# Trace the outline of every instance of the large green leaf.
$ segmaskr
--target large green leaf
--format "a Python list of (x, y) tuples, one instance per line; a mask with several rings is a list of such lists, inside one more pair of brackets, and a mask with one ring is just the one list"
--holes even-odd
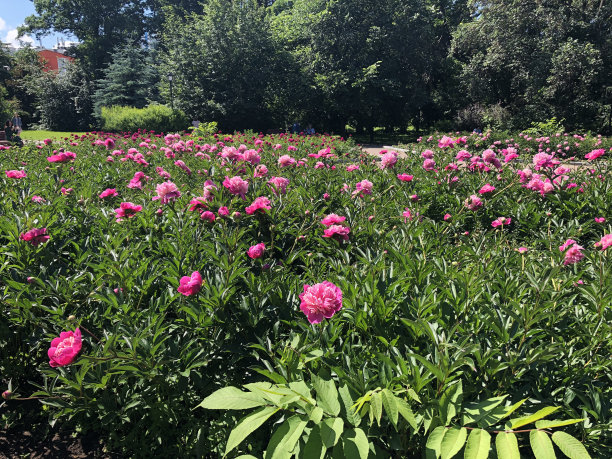
[(397, 403), (396, 398), (390, 390), (386, 388), (382, 390), (381, 395), (384, 408), (386, 414), (396, 430), (399, 417), (399, 412)]
[(342, 385), (338, 390), (342, 404), (346, 414), (346, 419), (354, 426), (358, 426), (361, 421), (359, 414), (352, 408), (353, 404), (353, 401), (348, 388), (346, 385)]
[(266, 450), (265, 459), (290, 459), (292, 453), (308, 422), (308, 418), (305, 416), (294, 415), (289, 418), (278, 427), (272, 436)]
[(375, 392), (371, 394), (370, 403), (370, 408), (371, 418), (373, 417), (377, 422), (380, 427), (380, 423), (382, 416), (382, 410), (383, 406), (382, 399), (380, 392)]
[(584, 421), (584, 419), (569, 419), (567, 420), (540, 420), (535, 423), (536, 428), (541, 429), (549, 429), (578, 423)]
[(510, 425), (513, 430), (536, 421), (541, 419), (551, 414), (559, 409), (561, 407), (546, 407), (541, 409), (535, 413), (531, 415), (523, 417), (510, 420)]
[(445, 435), (447, 428), (443, 426), (439, 426), (434, 429), (430, 434), (427, 440), (426, 445), (426, 459), (435, 459), (440, 457), (441, 453), (441, 447), (442, 441)]
[[(507, 396), (503, 396), (487, 399), (483, 401), (464, 404), (463, 411), (462, 421), (464, 425), (475, 423), (480, 425), (480, 421), (491, 416), (495, 409), (497, 407), (504, 401)], [(492, 425), (487, 422), (481, 427), (487, 427), (488, 425)], [(501, 409), (500, 413), (504, 413), (507, 410)], [(491, 417), (491, 421), (495, 422), (495, 418)]]
[(520, 455), (519, 451), (518, 444), (515, 434), (510, 432), (501, 432), (497, 434), (495, 444), (496, 442), (496, 450), (498, 459), (520, 459)]
[(226, 447), (225, 454), (226, 455), (236, 447), (249, 435), (263, 424), (268, 419), (281, 409), (277, 407), (264, 407), (242, 418), (230, 433)]
[(480, 429), (473, 429), (471, 432), (467, 440), (464, 456), (465, 459), (484, 459), (488, 458), (491, 441), (491, 435), (487, 431)]
[(308, 439), (304, 447), (300, 453), (300, 458), (305, 459), (323, 459), (327, 450), (323, 443), (320, 433), (320, 428), (316, 424), (310, 432)]
[(267, 404), (266, 403), (265, 399), (258, 395), (251, 392), (245, 392), (233, 386), (229, 386), (216, 391), (204, 399), (198, 406), (208, 409), (235, 409), (239, 410), (253, 408)]
[(440, 453), (441, 459), (450, 459), (458, 453), (466, 442), (467, 434), (467, 430), (463, 427), (459, 428), (453, 427), (446, 430), (440, 446)]
[(315, 376), (313, 379), (313, 385), (317, 393), (317, 403), (322, 409), (333, 416), (337, 416), (340, 412), (340, 408), (339, 395), (334, 382), (330, 380), (326, 380)]
[(553, 445), (550, 438), (548, 434), (542, 431), (536, 430), (532, 430), (529, 435), (530, 443), (533, 453), (536, 459), (555, 459), (556, 457)]
[(359, 428), (346, 430), (343, 436), (343, 449), (345, 458), (358, 459), (367, 459), (369, 452), (369, 443), (366, 434)]
[(462, 383), (460, 381), (447, 388), (440, 400), (440, 418), (443, 424), (448, 425), (452, 422), (451, 421), (460, 410), (462, 402)]
[(342, 435), (344, 428), (344, 421), (340, 418), (326, 418), (319, 426), (321, 439), (325, 447), (330, 448), (336, 445), (338, 441)]
[(395, 398), (399, 414), (404, 418), (415, 431), (417, 430), (417, 424), (416, 419), (408, 403), (404, 400), (398, 397)]
[(562, 431), (552, 433), (552, 439), (554, 442), (565, 455), (571, 459), (590, 459), (590, 455), (582, 443), (574, 437)]

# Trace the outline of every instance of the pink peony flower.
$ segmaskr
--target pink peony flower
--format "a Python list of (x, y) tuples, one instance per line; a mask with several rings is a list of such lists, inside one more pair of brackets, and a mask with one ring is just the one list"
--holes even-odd
[(53, 155), (47, 158), (48, 161), (54, 163), (65, 163), (73, 160), (76, 159), (76, 154), (72, 152), (66, 151), (68, 152), (61, 152), (58, 154)]
[(216, 218), (214, 213), (210, 211), (206, 210), (201, 213), (200, 218), (203, 220), (205, 220), (211, 223), (215, 221)]
[(252, 246), (247, 250), (247, 254), (250, 258), (255, 259), (261, 258), (263, 256), (265, 249), (265, 244), (263, 243), (259, 243), (257, 244)]
[(591, 161), (596, 159), (600, 157), (605, 154), (605, 149), (596, 149), (585, 155), (585, 157), (586, 159)]
[(214, 198), (213, 191), (218, 189), (217, 188), (217, 187), (211, 180), (207, 180), (204, 185), (204, 191), (203, 196), (205, 200), (209, 202), (213, 200)]
[(426, 171), (431, 171), (435, 170), (436, 162), (432, 159), (425, 159), (422, 166)]
[(483, 204), (480, 198), (476, 195), (471, 195), (470, 198), (466, 199), (464, 203), (464, 204), (468, 209), (472, 211), (476, 211), (482, 207), (483, 207)]
[(268, 170), (266, 166), (262, 164), (259, 164), (255, 169), (254, 173), (254, 177), (263, 177), (267, 175), (268, 174)]
[(264, 212), (271, 209), (271, 204), (270, 200), (266, 197), (257, 197), (250, 206), (246, 207), (245, 210), (248, 215), (251, 215), (258, 211)]
[(65, 366), (71, 364), (81, 350), (82, 346), (82, 342), (80, 329), (76, 328), (75, 332), (69, 331), (60, 333), (60, 336), (53, 339), (48, 351), (49, 363), (51, 367)]
[(559, 248), (560, 251), (562, 252), (566, 250), (569, 247), (574, 244), (576, 244), (576, 241), (572, 239), (567, 239)]
[(332, 224), (328, 228), (324, 230), (324, 234), (323, 237), (328, 238), (335, 238), (341, 240), (348, 241), (349, 239), (350, 228), (339, 225)]
[(181, 196), (181, 192), (179, 191), (177, 186), (171, 181), (167, 181), (157, 185), (156, 190), (158, 196), (152, 198), (153, 201), (157, 200), (161, 200), (161, 204), (167, 204), (173, 201), (177, 198)]
[(11, 178), (16, 179), (26, 178), (27, 176), (26, 172), (23, 170), (8, 170), (6, 171), (5, 171), (7, 178)]
[(297, 162), (296, 160), (289, 155), (284, 155), (280, 157), (279, 156), (278, 163), (280, 167), (286, 167), (295, 166)]
[(289, 184), (289, 180), (285, 178), (281, 177), (272, 177), (268, 182), (268, 183), (271, 187), (274, 194), (285, 194), (286, 192), (287, 185)]
[(49, 240), (50, 236), (47, 233), (47, 228), (34, 228), (24, 233), (20, 233), (20, 239), (30, 243), (35, 246), (36, 246)]
[(248, 189), (249, 183), (238, 176), (235, 176), (230, 179), (230, 178), (226, 176), (223, 182), (223, 186), (229, 190), (231, 194), (240, 196), (243, 199), (245, 199), (245, 195)]
[(603, 223), (607, 220), (603, 217), (595, 217), (595, 219), (594, 219), (596, 223)]
[(524, 253), (528, 252), (529, 249), (525, 247), (518, 247), (520, 248), (516, 249), (520, 254), (524, 254)]
[(448, 213), (444, 215), (443, 219), (444, 221), (448, 221), (452, 218), (451, 214), (448, 214)]
[(73, 188), (69, 188), (61, 187), (60, 191), (62, 195), (67, 195), (74, 191)]
[(104, 199), (108, 197), (113, 197), (118, 196), (118, 194), (115, 188), (108, 188), (101, 193), (100, 193), (99, 197), (100, 199)]
[(599, 242), (595, 243), (595, 247), (597, 247), (601, 250), (603, 251), (612, 246), (612, 234), (608, 234), (603, 236)]
[(457, 154), (455, 158), (455, 160), (460, 161), (465, 161), (471, 158), (472, 155), (467, 151), (465, 150), (460, 150)]
[(200, 290), (203, 283), (202, 277), (198, 271), (194, 271), (190, 276), (183, 276), (180, 280), (180, 284), (178, 288), (178, 292), (185, 296), (189, 296), (197, 294)]
[(359, 170), (359, 166), (354, 164), (352, 164), (348, 166), (347, 165), (346, 170), (347, 172), (351, 172), (355, 170)]
[(329, 227), (329, 226), (337, 224), (342, 223), (347, 219), (343, 216), (339, 216), (335, 214), (329, 214), (328, 216), (324, 217), (321, 221), (322, 224)]
[(491, 226), (495, 228), (510, 225), (511, 221), (511, 218), (501, 217), (499, 217), (491, 223)]
[(352, 193), (353, 197), (356, 195), (358, 195), (362, 197), (365, 195), (371, 195), (372, 191), (373, 183), (366, 179), (365, 179), (356, 184), (356, 188), (354, 192)]
[(398, 174), (397, 177), (400, 180), (405, 182), (409, 182), (413, 180), (413, 175), (403, 174)]
[(178, 160), (173, 163), (187, 173), (187, 175), (191, 175), (192, 173), (191, 169), (181, 160)]
[(544, 153), (539, 153), (533, 156), (533, 161), (534, 167), (537, 171), (542, 168), (551, 168), (559, 164), (559, 161), (553, 159), (552, 155)]
[(136, 205), (130, 202), (122, 202), (119, 208), (115, 209), (114, 210), (116, 214), (116, 221), (119, 222), (126, 218), (132, 218), (138, 212), (142, 211), (142, 205)]
[(188, 210), (193, 212), (194, 211), (202, 211), (206, 209), (207, 209), (206, 200), (204, 197), (197, 197), (190, 200), (190, 206)]
[(452, 148), (455, 142), (454, 139), (444, 135), (438, 142), (438, 147), (441, 148), (448, 148), (448, 147)]
[(574, 264), (578, 262), (584, 258), (584, 254), (580, 251), (584, 248), (577, 244), (573, 244), (567, 251), (565, 254), (564, 265)]
[(381, 159), (381, 166), (383, 169), (387, 168), (391, 168), (396, 164), (398, 159), (397, 157), (397, 153), (395, 152), (388, 152), (383, 155)]
[(485, 184), (479, 191), (479, 194), (483, 195), (495, 191), (496, 188), (493, 186), (489, 184)]
[(218, 211), (219, 216), (224, 217), (228, 217), (230, 214), (229, 209), (225, 206), (223, 206), (219, 208)]
[(301, 301), (300, 308), (311, 324), (316, 324), (321, 322), (325, 318), (329, 319), (342, 308), (342, 291), (335, 285), (329, 281), (325, 281), (311, 286), (309, 285), (304, 285), (304, 292), (299, 295)]
[(45, 201), (45, 199), (44, 198), (40, 196), (34, 195), (31, 199), (32, 202), (39, 203), (44, 203)]
[(421, 154), (421, 157), (425, 159), (433, 159), (434, 155), (434, 153), (432, 150), (426, 149), (428, 150), (424, 150)]

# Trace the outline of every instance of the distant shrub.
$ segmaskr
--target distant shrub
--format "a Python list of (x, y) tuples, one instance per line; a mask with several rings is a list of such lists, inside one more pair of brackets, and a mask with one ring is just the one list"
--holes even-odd
[(183, 111), (175, 110), (163, 105), (150, 105), (142, 109), (122, 106), (102, 107), (101, 111), (102, 123), (102, 129), (114, 132), (134, 132), (140, 129), (147, 130), (153, 130), (158, 132), (175, 131), (187, 128), (188, 120)]

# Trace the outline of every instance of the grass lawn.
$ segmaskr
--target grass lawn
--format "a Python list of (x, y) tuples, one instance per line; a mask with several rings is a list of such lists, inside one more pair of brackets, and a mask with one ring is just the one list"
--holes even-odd
[(32, 140), (36, 141), (39, 140), (41, 141), (47, 138), (54, 139), (61, 139), (67, 137), (69, 137), (73, 134), (81, 135), (86, 133), (82, 132), (64, 132), (41, 130), (23, 130), (20, 137), (24, 140)]

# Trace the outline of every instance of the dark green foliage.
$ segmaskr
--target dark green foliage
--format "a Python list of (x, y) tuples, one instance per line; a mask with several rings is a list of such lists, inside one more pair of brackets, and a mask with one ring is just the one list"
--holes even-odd
[(102, 106), (127, 106), (142, 108), (158, 97), (157, 90), (158, 78), (157, 67), (154, 62), (152, 50), (143, 47), (137, 43), (133, 42), (117, 47), (111, 57), (111, 61), (104, 70), (104, 77), (96, 82), (97, 89), (93, 96), (95, 109), (98, 117)]

